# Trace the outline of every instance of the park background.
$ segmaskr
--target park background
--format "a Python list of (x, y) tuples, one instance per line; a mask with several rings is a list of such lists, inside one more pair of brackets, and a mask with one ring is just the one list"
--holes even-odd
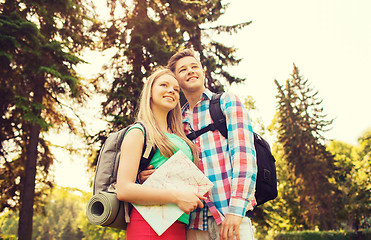
[[(366, 172), (370, 164), (368, 148), (358, 141), (359, 137), (369, 136), (371, 114), (368, 108), (371, 98), (369, 92), (371, 88), (370, 64), (371, 50), (371, 18), (367, 11), (371, 6), (368, 1), (256, 1), (221, 1), (230, 4), (216, 21), (209, 23), (201, 23), (201, 29), (221, 25), (231, 25), (251, 21), (253, 22), (232, 34), (225, 33), (217, 34), (208, 30), (208, 35), (200, 39), (206, 47), (211, 39), (236, 49), (235, 56), (243, 59), (238, 64), (225, 68), (233, 75), (247, 79), (241, 83), (226, 84), (225, 80), (216, 78), (224, 84), (225, 90), (234, 92), (242, 99), (252, 101), (255, 108), (251, 110), (251, 118), (257, 123), (257, 128), (264, 126), (263, 134), (268, 139), (272, 146), (277, 144), (277, 131), (265, 130), (271, 125), (275, 115), (279, 111), (277, 94), (279, 94), (274, 79), (281, 85), (285, 85), (286, 80), (291, 78), (295, 65), (303, 79), (308, 80), (314, 90), (318, 91), (318, 98), (324, 100), (321, 104), (328, 119), (334, 119), (328, 131), (322, 133), (327, 140), (323, 143), (330, 147), (332, 140), (339, 141), (343, 152), (336, 154), (346, 156), (347, 163), (359, 157), (361, 166), (353, 167)], [(86, 199), (73, 202), (79, 202), (79, 206), (71, 205), (77, 215), (82, 213), (76, 209), (83, 209), (91, 190), (92, 169), (88, 160), (90, 151), (99, 149), (99, 144), (93, 144), (86, 148), (86, 140), (66, 129), (53, 130), (51, 127), (45, 137), (51, 144), (50, 148), (56, 158), (51, 168), (50, 176), (54, 176), (56, 192), (44, 199), (44, 209), (35, 212), (42, 213), (62, 208), (46, 204), (53, 195), (53, 203), (58, 203), (58, 197), (68, 195), (70, 200), (81, 196)], [(78, 107), (70, 102), (73, 113), (66, 111), (67, 115), (77, 114), (85, 123), (84, 131), (90, 136), (113, 126), (106, 121), (109, 117), (101, 115), (103, 109), (100, 103), (106, 100), (105, 94), (91, 93), (85, 102)], [(102, 84), (109, 89), (115, 73), (106, 69), (102, 69), (103, 64), (110, 63), (110, 58), (117, 52), (113, 47), (102, 52), (84, 49), (79, 56), (89, 63), (76, 64), (76, 73), (86, 79), (84, 83), (92, 84), (88, 79), (95, 79), (103, 72), (108, 73)], [(284, 230), (324, 230), (314, 224), (310, 226), (283, 218), (266, 220), (256, 228), (263, 234), (256, 234), (261, 238)], [(43, 234), (54, 232), (50, 239), (63, 239), (60, 235), (70, 229), (70, 234), (83, 236), (89, 227), (85, 221), (85, 231), (82, 224), (79, 233), (73, 224), (65, 219), (59, 230), (43, 230)], [(10, 211), (3, 209), (3, 215), (9, 220), (8, 227), (2, 223), (1, 227), (14, 233), (17, 226), (17, 217)], [(105, 1), (96, 1), (98, 19), (104, 22), (110, 20), (109, 11), (105, 5)], [(42, 228), (43, 224), (51, 219), (50, 214), (43, 217), (34, 217), (34, 229)], [(364, 204), (369, 213), (369, 187), (370, 180), (366, 173), (366, 179), (361, 181), (366, 185)], [(336, 230), (348, 230), (355, 229), (347, 221), (343, 221)], [(97, 239), (105, 239), (101, 235), (110, 230), (100, 229), (96, 234)], [(366, 227), (370, 226), (369, 214), (360, 222)], [(200, 4), (198, 1), (189, 1), (190, 11)], [(348, 203), (348, 211), (360, 210)], [(264, 212), (275, 211), (267, 206)], [(346, 183), (356, 188), (358, 183)], [(54, 213), (55, 217), (64, 215)], [(41, 230), (33, 230), (40, 234)], [(79, 216), (82, 222), (84, 216)], [(352, 171), (349, 168), (343, 171)], [(351, 153), (359, 151), (363, 153)], [(108, 239), (110, 233), (106, 233)]]
[[(367, 10), (371, 8), (371, 3), (365, 0), (356, 2), (344, 1), (264, 1), (254, 2), (239, 0), (233, 0), (219, 20), (220, 24), (231, 25), (252, 20), (252, 24), (234, 34), (215, 35), (214, 38), (237, 48), (237, 56), (243, 59), (237, 66), (231, 68), (231, 72), (246, 79), (243, 84), (234, 84), (227, 89), (237, 94), (241, 97), (252, 96), (255, 101), (258, 112), (256, 118), (260, 116), (266, 127), (270, 124), (276, 111), (277, 103), (276, 98), (277, 90), (273, 79), (277, 79), (281, 84), (290, 77), (295, 62), (304, 78), (309, 80), (313, 87), (319, 91), (320, 97), (324, 99), (323, 104), (326, 113), (335, 120), (331, 130), (325, 133), (326, 138), (339, 140), (356, 146), (358, 137), (371, 126), (371, 112), (367, 106), (371, 101), (370, 90), (371, 86), (371, 20)], [(101, 66), (108, 61), (110, 54), (109, 50), (104, 56), (95, 52), (88, 52), (85, 60), (92, 64), (83, 64), (79, 66), (79, 72), (87, 77), (93, 77), (101, 71)], [(58, 169), (57, 179), (63, 186), (77, 186), (73, 180), (65, 177), (63, 170), (70, 171), (70, 167), (62, 167)], [(86, 189), (88, 180), (84, 178), (79, 181), (78, 186)], [(102, 1), (99, 10), (103, 16), (107, 15)], [(61, 143), (66, 145), (69, 136), (65, 136)], [(99, 109), (91, 109), (93, 117)], [(60, 164), (75, 164), (64, 161)], [(76, 173), (81, 169), (75, 169)]]

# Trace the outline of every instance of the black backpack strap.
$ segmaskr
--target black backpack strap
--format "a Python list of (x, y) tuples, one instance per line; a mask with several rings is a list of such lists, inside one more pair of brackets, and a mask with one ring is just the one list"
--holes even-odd
[(144, 170), (148, 167), (149, 163), (156, 151), (156, 149), (151, 142), (147, 136), (146, 128), (144, 124), (140, 122), (136, 122), (138, 123), (143, 127), (144, 131), (144, 142), (142, 154), (138, 171), (138, 173)]
[(228, 132), (226, 122), (226, 118), (221, 109), (220, 100), (221, 97), (223, 93), (219, 93), (213, 95), (211, 100), (209, 109), (211, 117), (215, 125), (216, 129), (218, 129), (221, 134), (226, 138), (228, 138)]
[(205, 127), (191, 133), (187, 134), (187, 138), (191, 140), (195, 139), (201, 135), (209, 131), (219, 130), (220, 133), (226, 138), (228, 137), (228, 133), (226, 123), (226, 119), (221, 109), (220, 102), (220, 100), (222, 93), (218, 93), (220, 94), (215, 94), (213, 95), (211, 100), (210, 101), (209, 110), (213, 123), (212, 123)]
[(213, 131), (217, 128), (215, 128), (215, 124), (213, 123), (212, 123), (207, 126), (203, 128), (196, 131), (190, 133), (186, 135), (188, 139), (192, 141), (193, 140), (200, 136), (201, 135), (209, 131)]

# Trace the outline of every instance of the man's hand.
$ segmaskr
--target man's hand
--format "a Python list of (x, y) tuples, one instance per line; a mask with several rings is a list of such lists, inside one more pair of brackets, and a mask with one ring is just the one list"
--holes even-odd
[(226, 218), (223, 221), (221, 225), (220, 234), (219, 232), (220, 240), (231, 240), (235, 239), (232, 237), (236, 236), (236, 240), (240, 240), (239, 229), (241, 223), (243, 218), (242, 217), (230, 214), (227, 214)]
[(154, 170), (152, 165), (149, 165), (146, 169), (146, 170), (141, 171), (138, 175), (138, 179), (140, 183), (141, 184), (145, 182), (148, 178), (156, 169), (155, 168)]

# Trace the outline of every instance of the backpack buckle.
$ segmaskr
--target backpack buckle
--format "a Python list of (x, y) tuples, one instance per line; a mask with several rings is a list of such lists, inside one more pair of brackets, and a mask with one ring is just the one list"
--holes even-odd
[(194, 131), (186, 135), (188, 139), (192, 141), (193, 140), (196, 138), (197, 138), (196, 132)]

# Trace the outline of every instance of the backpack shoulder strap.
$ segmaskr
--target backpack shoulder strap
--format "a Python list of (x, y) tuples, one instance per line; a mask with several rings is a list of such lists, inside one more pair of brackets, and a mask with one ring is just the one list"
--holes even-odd
[(201, 135), (209, 131), (213, 131), (217, 129), (226, 139), (228, 137), (228, 133), (226, 123), (226, 119), (221, 109), (220, 100), (221, 97), (223, 93), (219, 93), (217, 94), (213, 94), (212, 98), (210, 101), (209, 110), (213, 123), (210, 124), (205, 127), (191, 133), (187, 134), (188, 139), (193, 140), (200, 136)]
[(210, 104), (209, 109), (211, 117), (215, 125), (215, 128), (218, 129), (221, 134), (226, 138), (228, 138), (228, 132), (226, 122), (226, 118), (221, 109), (220, 100), (221, 97), (223, 93), (213, 94)]
[(150, 162), (150, 161), (155, 153), (156, 149), (153, 145), (149, 138), (148, 138), (145, 125), (141, 122), (136, 122), (138, 123), (143, 127), (144, 131), (144, 143), (143, 148), (142, 155), (138, 171), (139, 172), (145, 169), (146, 169)]

